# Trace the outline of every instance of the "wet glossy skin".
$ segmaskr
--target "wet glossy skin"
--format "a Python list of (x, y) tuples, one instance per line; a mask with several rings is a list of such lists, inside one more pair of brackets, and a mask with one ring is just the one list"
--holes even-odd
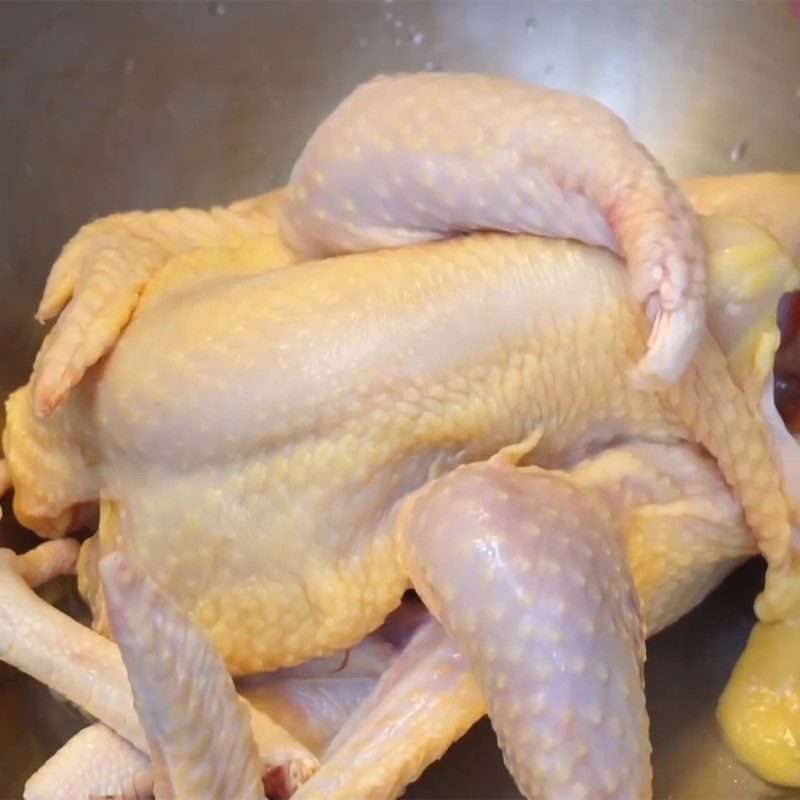
[[(231, 668), (240, 671), (288, 664), (356, 642), (396, 604), (409, 576), (424, 594), (420, 568), (395, 559), (394, 516), (406, 494), (437, 474), (533, 436), (533, 459), (552, 466), (572, 464), (615, 437), (702, 443), (714, 454), (770, 559), (784, 560), (788, 529), (785, 505), (762, 431), (712, 342), (705, 343), (684, 380), (664, 395), (643, 391), (623, 381), (645, 349), (644, 326), (629, 302), (615, 261), (597, 251), (521, 238), (483, 237), (279, 270), (287, 258), (265, 226), (244, 248), (206, 252), (169, 264), (149, 286), (136, 316), (102, 370), (94, 370), (48, 422), (36, 422), (23, 392), (12, 403), (6, 443), (20, 516), (50, 532), (70, 524), (71, 505), (101, 496), (104, 507), (99, 540), (85, 549), (81, 580), (103, 628), (103, 607), (94, 575), (97, 556), (119, 546), (135, 555), (151, 575), (208, 628)], [(65, 375), (95, 350), (58, 350), (58, 342), (78, 341), (93, 325), (109, 346), (123, 317), (79, 323), (80, 295), (37, 364), (67, 352)], [(508, 704), (490, 708), (508, 754), (519, 781), (532, 794), (538, 785), (529, 776), (543, 760), (515, 754), (525, 735), (513, 726)], [(478, 638), (476, 674), (487, 701), (493, 694), (479, 659), (491, 652), (502, 629), (485, 627)], [(640, 749), (600, 759), (613, 776), (623, 774), (647, 751), (639, 735)], [(102, 268), (76, 284), (86, 310), (104, 290)], [(36, 462), (62, 483), (57, 497), (27, 478)], [(36, 399), (48, 384), (40, 368), (32, 385), (34, 412), (50, 411), (51, 402)], [(614, 794), (621, 787), (594, 765), (587, 783)], [(223, 548), (225, 528), (252, 530), (250, 541)], [(303, 598), (285, 577), (288, 568), (308, 570)], [(600, 645), (636, 652), (629, 629), (616, 644), (604, 636)], [(572, 588), (556, 583), (548, 598), (570, 605)], [(719, 563), (748, 551), (725, 551), (712, 539), (707, 543)], [(258, 566), (263, 574), (243, 593), (235, 587)], [(557, 503), (550, 535), (568, 521)], [(235, 213), (272, 218), (254, 203)], [(587, 659), (595, 645), (590, 635), (576, 645)], [(344, 368), (357, 363), (355, 383), (343, 385)], [(662, 582), (672, 578), (670, 552), (666, 547)], [(606, 574), (622, 556), (599, 559)], [(718, 419), (709, 413), (723, 403), (732, 411)], [(319, 219), (320, 203), (311, 197), (310, 215)], [(569, 209), (571, 197), (557, 197), (554, 206)], [(709, 580), (701, 559), (690, 564)], [(418, 312), (428, 305), (435, 327)], [(551, 781), (563, 766), (545, 767)], [(678, 217), (679, 236), (692, 229)], [(147, 478), (158, 464), (158, 486)], [(251, 498), (246, 488), (259, 485), (260, 495)], [(454, 617), (447, 628), (459, 641)], [(209, 408), (222, 413), (209, 425)], [(503, 590), (485, 600), (503, 602)], [(590, 514), (580, 528), (596, 527)], [(641, 706), (641, 688), (630, 697)]]

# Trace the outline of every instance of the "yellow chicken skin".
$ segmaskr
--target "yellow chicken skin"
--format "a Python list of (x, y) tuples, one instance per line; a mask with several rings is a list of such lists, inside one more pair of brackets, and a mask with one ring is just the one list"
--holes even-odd
[[(210, 629), (230, 669), (238, 674), (289, 665), (355, 643), (384, 619), (409, 584), (395, 557), (391, 529), (394, 505), (423, 482), (464, 462), (483, 459), (541, 429), (540, 458), (596, 438), (649, 435), (662, 440), (690, 435), (678, 417), (663, 411), (664, 398), (633, 389), (624, 371), (644, 349), (644, 326), (624, 294), (624, 278), (611, 254), (558, 242), (490, 235), (271, 271), (243, 278), (214, 276), (198, 283), (190, 270), (183, 290), (169, 276), (149, 287), (135, 317), (111, 354), (45, 422), (34, 419), (26, 389), (10, 397), (4, 447), (16, 488), (15, 509), (23, 519), (46, 518), (43, 532), (74, 505), (99, 496), (115, 507), (98, 533), (97, 553), (130, 548), (146, 571)], [(103, 615), (91, 557), (83, 558), (80, 582), (102, 628)], [(581, 342), (590, 329), (596, 346), (588, 352)]]
[(800, 734), (800, 673), (797, 666), (800, 659), (800, 633), (797, 618), (768, 624), (760, 622), (755, 625), (745, 649), (720, 700), (717, 714), (727, 744), (740, 760), (766, 780), (788, 786), (800, 786), (800, 756), (798, 745)]
[[(760, 621), (754, 627), (743, 655), (737, 664), (719, 704), (718, 717), (727, 744), (740, 760), (768, 781), (791, 786), (800, 786), (800, 661), (800, 607), (796, 580), (778, 575), (768, 577), (768, 588), (774, 577), (775, 590), (758, 599), (756, 609)], [(800, 175), (762, 174), (710, 177), (685, 181), (682, 186), (695, 207), (706, 214), (719, 210), (757, 221), (772, 231), (796, 262), (800, 263)], [(746, 299), (766, 279), (769, 271), (752, 270), (752, 248), (738, 247), (720, 253), (714, 266), (717, 276), (730, 276), (730, 281), (739, 283), (738, 296)], [(796, 342), (797, 313), (790, 304), (788, 313), (794, 317), (785, 321), (790, 330), (776, 359), (776, 367), (788, 372), (790, 381), (796, 380), (798, 366)], [(783, 470), (796, 476), (800, 467), (791, 438), (783, 436), (772, 408), (767, 408), (767, 416), (780, 437), (779, 456), (787, 460)], [(775, 309), (763, 308), (762, 334), (750, 333), (750, 337), (761, 336), (774, 321)], [(732, 369), (736, 370), (736, 357), (734, 353), (730, 359)], [(768, 242), (753, 246), (769, 247)]]
[[(720, 700), (717, 715), (727, 744), (738, 758), (765, 780), (789, 786), (800, 786), (800, 670), (797, 666), (800, 653), (800, 607), (797, 602), (797, 578), (777, 572), (767, 577), (768, 590), (756, 602), (757, 624)], [(732, 311), (738, 315), (746, 304), (763, 291), (764, 283), (777, 279), (774, 258), (786, 258), (775, 242), (743, 242), (738, 246), (724, 247), (710, 253), (711, 293), (721, 290), (737, 300)], [(791, 194), (800, 201), (800, 175), (781, 183), (780, 176), (749, 176), (737, 187), (735, 179), (702, 179), (690, 182), (689, 195), (703, 204), (725, 204), (731, 198), (734, 210), (750, 212), (764, 223), (776, 216), (776, 196)], [(774, 339), (775, 308), (749, 305), (754, 323), (738, 344), (729, 340), (729, 364), (733, 374), (741, 374), (742, 361), (752, 363), (755, 341)], [(769, 397), (762, 394), (761, 405), (775, 437), (774, 444), (785, 473), (797, 477), (799, 465), (794, 439), (786, 434)], [(775, 226), (785, 245), (791, 247), (800, 228), (800, 203), (789, 203), (798, 209), (795, 214), (784, 215)], [(796, 343), (785, 340), (775, 365), (794, 374), (797, 370)], [(768, 375), (771, 348), (763, 354), (757, 372)], [(729, 192), (715, 201), (710, 190), (720, 184)], [(772, 188), (772, 203), (760, 203), (763, 192)], [(790, 274), (783, 288), (787, 293), (797, 287)], [(788, 327), (796, 329), (797, 319), (787, 319)], [(766, 380), (766, 393), (772, 392), (771, 381)], [(754, 255), (761, 263), (753, 270)], [(791, 497), (796, 506), (796, 489)], [(721, 330), (716, 335), (726, 337)]]
[[(76, 505), (99, 497), (112, 508), (98, 534), (97, 553), (129, 548), (151, 575), (211, 630), (228, 666), (237, 674), (282, 666), (350, 645), (378, 624), (397, 603), (408, 583), (394, 557), (390, 534), (393, 508), (409, 491), (460, 463), (481, 460), (537, 431), (536, 461), (550, 465), (622, 438), (699, 442), (714, 454), (768, 550), (779, 551), (788, 532), (787, 513), (761, 425), (733, 380), (717, 347), (707, 339), (684, 381), (662, 393), (636, 390), (625, 377), (645, 343), (644, 324), (624, 294), (624, 277), (612, 256), (599, 250), (532, 238), (489, 235), (272, 271), (245, 277), (223, 275), (197, 281), (190, 269), (183, 288), (169, 272), (150, 286), (131, 324), (111, 355), (45, 423), (34, 420), (25, 388), (10, 397), (4, 447), (16, 488), (15, 512), (45, 534)], [(103, 617), (91, 556), (93, 544), (86, 546), (80, 581), (99, 622)]]
[[(231, 670), (239, 674), (293, 664), (356, 643), (396, 606), (409, 581), (394, 552), (393, 518), (408, 492), (463, 463), (481, 460), (535, 432), (538, 440), (528, 459), (551, 467), (568, 465), (614, 441), (698, 442), (712, 452), (753, 519), (767, 519), (783, 501), (762, 426), (712, 338), (707, 339), (679, 385), (662, 392), (636, 390), (625, 373), (645, 348), (646, 324), (625, 291), (623, 273), (612, 255), (576, 244), (493, 234), (246, 275), (199, 276), (180, 258), (150, 285), (131, 324), (113, 351), (45, 422), (34, 419), (25, 388), (10, 397), (4, 444), (16, 488), (15, 509), (43, 531), (98, 496), (104, 507), (99, 533), (82, 548), (80, 586), (92, 605), (97, 629), (105, 630), (105, 613), (97, 579), (97, 557), (114, 549), (127, 552), (209, 631)], [(746, 552), (734, 528), (678, 549), (675, 531), (630, 539), (634, 583), (663, 595), (649, 624), (656, 630), (690, 608)], [(779, 293), (797, 282), (788, 260), (776, 258), (766, 288)], [(727, 328), (744, 382), (756, 356)], [(717, 315), (718, 337), (729, 320)], [(731, 276), (720, 269), (720, 292)], [(770, 241), (751, 226), (751, 238)], [(213, 426), (208, 424), (208, 408), (216, 408)], [(708, 555), (685, 559), (693, 548)]]
[[(208, 634), (233, 675), (289, 667), (354, 645), (382, 623), (410, 586), (416, 588), (445, 630), (434, 646), (448, 665), (457, 662), (470, 702), (452, 713), (451, 736), (469, 726), (485, 701), (510, 768), (526, 796), (644, 796), (650, 792), (649, 751), (641, 681), (644, 636), (682, 615), (757, 546), (770, 566), (757, 610), (762, 623), (792, 632), (800, 586), (796, 572), (797, 446), (778, 415), (772, 393), (778, 299), (800, 285), (796, 267), (771, 235), (744, 219), (694, 219), (682, 195), (614, 117), (566, 96), (474, 79), (422, 79), (396, 142), (387, 132), (376, 97), (405, 96), (413, 76), (354, 95), (319, 129), (285, 191), (212, 213), (164, 212), (92, 223), (56, 265), (43, 304), (45, 316), (67, 306), (39, 354), (31, 383), (9, 397), (3, 443), (18, 519), (43, 535), (61, 537), (100, 510), (99, 530), (81, 549), (77, 580), (100, 633), (111, 629), (100, 577), (106, 557), (119, 551)], [(758, 627), (719, 712), (732, 748), (765, 777), (791, 782), (797, 747), (779, 732), (796, 730), (796, 704), (762, 702), (785, 683), (780, 638)], [(535, 118), (541, 111), (557, 131), (600, 129), (598, 167), (580, 141), (535, 133), (518, 152), (507, 126)], [(450, 742), (434, 741), (423, 754), (404, 741), (402, 762), (385, 764), (382, 786), (398, 789)], [(368, 705), (356, 741), (403, 701), (401, 679)], [(472, 110), (458, 119), (457, 136), (418, 138), (423, 125), (436, 132), (458, 104)], [(498, 94), (521, 102), (504, 123), (485, 113)], [(12, 603), (0, 657), (27, 663), (16, 647)], [(342, 767), (339, 756), (308, 782), (307, 797)], [(125, 644), (130, 669), (148, 658), (135, 636)], [(611, 679), (594, 663), (624, 665), (625, 680)], [(460, 183), (462, 195), (453, 194), (431, 162)], [(484, 227), (503, 228), (510, 233), (452, 234)], [(359, 783), (382, 796), (367, 771)], [(398, 162), (415, 178), (398, 183)], [(535, 620), (553, 617), (553, 627), (538, 631)]]

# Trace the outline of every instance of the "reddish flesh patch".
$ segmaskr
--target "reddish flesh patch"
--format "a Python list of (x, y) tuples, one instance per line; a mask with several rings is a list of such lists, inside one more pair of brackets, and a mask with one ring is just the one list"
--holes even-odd
[(781, 342), (775, 357), (774, 368), (774, 397), (777, 409), (790, 431), (795, 432), (800, 431), (800, 289), (785, 294), (778, 304), (777, 321), (781, 336)]
[(289, 785), (289, 778), (286, 765), (276, 765), (263, 772), (261, 777), (265, 795), (268, 800), (287, 800), (292, 793), (292, 789)]

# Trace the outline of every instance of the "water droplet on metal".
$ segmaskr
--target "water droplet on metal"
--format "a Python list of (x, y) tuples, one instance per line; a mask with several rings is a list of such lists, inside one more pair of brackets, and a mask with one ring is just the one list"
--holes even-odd
[(226, 8), (224, 3), (220, 0), (212, 0), (209, 5), (209, 11), (212, 15), (217, 16), (224, 16), (226, 12)]
[(730, 160), (733, 162), (737, 162), (741, 160), (746, 153), (749, 143), (748, 141), (743, 139), (736, 143), (732, 148), (730, 154)]
[(408, 37), (410, 42), (415, 45), (420, 45), (424, 40), (424, 34), (419, 30), (412, 29), (409, 33)]
[(439, 69), (435, 61), (429, 59), (424, 65), (424, 70), (429, 72), (436, 71)]
[(531, 16), (526, 19), (525, 24), (526, 32), (531, 33), (536, 30), (537, 25), (537, 21), (535, 17)]
[(394, 42), (395, 46), (397, 46), (401, 45), (402, 41), (401, 37), (397, 36), (394, 38)]
[(403, 21), (399, 18), (394, 20), (394, 28), (399, 29), (403, 27)]
[(132, 75), (135, 69), (136, 65), (136, 61), (132, 58), (128, 58), (124, 64), (123, 71), (126, 76)]
[(394, 14), (390, 11), (386, 11), (385, 16), (386, 21), (392, 21), (394, 18)]
[(366, 47), (368, 43), (368, 40), (366, 36), (359, 36), (357, 42), (358, 40), (358, 45), (361, 47)]

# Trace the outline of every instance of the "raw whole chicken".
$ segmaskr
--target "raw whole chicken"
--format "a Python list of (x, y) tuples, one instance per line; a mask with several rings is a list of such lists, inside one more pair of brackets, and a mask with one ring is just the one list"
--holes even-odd
[[(778, 301), (800, 285), (795, 256), (800, 235), (800, 177), (774, 176), (702, 180), (686, 187), (698, 211), (734, 215), (697, 218), (683, 194), (616, 116), (589, 99), (486, 76), (429, 74), (381, 77), (355, 90), (312, 135), (285, 188), (223, 209), (134, 212), (91, 222), (65, 247), (48, 280), (38, 316), (58, 317), (37, 358), (30, 383), (8, 398), (2, 465), (19, 520), (51, 541), (22, 556), (0, 552), (0, 657), (42, 680), (97, 719), (29, 780), (25, 796), (287, 797), (394, 797), (485, 712), (489, 714), (510, 771), (526, 798), (649, 797), (652, 779), (642, 671), (646, 637), (688, 612), (738, 562), (759, 550), (768, 561), (767, 584), (757, 603), (758, 625), (719, 707), (725, 736), (735, 753), (767, 779), (797, 786), (797, 680), (786, 654), (798, 653), (798, 449), (772, 398)], [(93, 615), (93, 632), (45, 604), (30, 589), (56, 574), (73, 572)], [(398, 635), (398, 606), (412, 587), (425, 604)], [(97, 531), (79, 547), (66, 535), (88, 523)]]

